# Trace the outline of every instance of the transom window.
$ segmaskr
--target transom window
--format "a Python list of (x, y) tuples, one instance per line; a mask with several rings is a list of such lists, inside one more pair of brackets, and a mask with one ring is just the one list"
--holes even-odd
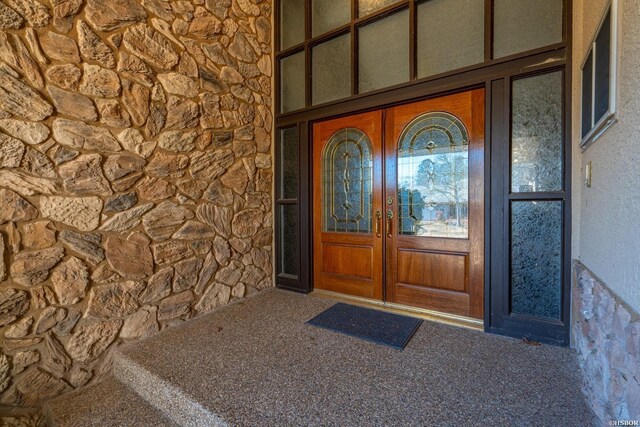
[(279, 92), (279, 113), (286, 113), (347, 98), (357, 94), (373, 92), (417, 80), (433, 79), (449, 73), (478, 67), (495, 60), (510, 59), (538, 49), (562, 43), (565, 38), (563, 20), (565, 0), (279, 0), (277, 7), (279, 30), (277, 61)]

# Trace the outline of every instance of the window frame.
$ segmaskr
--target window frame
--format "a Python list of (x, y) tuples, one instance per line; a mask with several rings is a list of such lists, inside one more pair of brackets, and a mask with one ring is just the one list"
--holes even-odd
[[(399, 0), (366, 16), (358, 16), (358, 0), (347, 0), (351, 5), (351, 21), (341, 26), (322, 34), (312, 36), (312, 13), (311, 0), (305, 0), (305, 39), (296, 45), (281, 49), (280, 20), (282, 3), (287, 0), (275, 0), (275, 49), (274, 56), (276, 76), (276, 87), (275, 112), (276, 118), (291, 117), (324, 107), (342, 104), (349, 101), (412, 86), (418, 83), (435, 81), (473, 71), (479, 70), (548, 52), (565, 48), (570, 44), (571, 35), (569, 31), (571, 20), (570, 8), (571, 0), (562, 0), (562, 41), (557, 43), (495, 59), (493, 52), (493, 14), (494, 0), (484, 0), (484, 61), (479, 63), (421, 78), (417, 74), (417, 5), (431, 0)], [(359, 91), (359, 73), (358, 67), (359, 49), (358, 32), (362, 27), (391, 15), (404, 9), (409, 9), (409, 25), (407, 37), (409, 38), (409, 80), (403, 83), (366, 92)], [(312, 101), (312, 54), (311, 49), (315, 46), (344, 34), (351, 34), (351, 96), (317, 104)], [(305, 52), (306, 59), (305, 74), (305, 106), (301, 109), (283, 112), (281, 108), (281, 87), (280, 60), (299, 51)]]
[[(599, 139), (605, 132), (617, 122), (617, 80), (618, 58), (618, 0), (609, 0), (603, 11), (600, 21), (582, 61), (580, 68), (580, 147), (584, 150)], [(609, 70), (609, 96), (608, 109), (596, 123), (595, 118), (596, 102), (595, 104), (596, 87), (597, 42), (606, 19), (609, 15), (610, 31), (610, 38), (609, 53), (610, 57)], [(582, 135), (582, 128), (583, 118), (585, 113), (584, 108), (583, 88), (585, 83), (584, 78), (585, 67), (591, 56), (591, 101), (589, 114), (591, 115), (591, 128), (586, 135)]]

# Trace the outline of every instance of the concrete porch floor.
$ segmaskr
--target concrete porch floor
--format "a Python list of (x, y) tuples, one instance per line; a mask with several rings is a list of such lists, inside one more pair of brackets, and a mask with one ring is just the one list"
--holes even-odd
[[(595, 424), (580, 389), (580, 375), (573, 351), (553, 346), (532, 346), (517, 340), (425, 321), (404, 351), (400, 351), (310, 326), (304, 323), (334, 303), (329, 300), (277, 290), (269, 290), (124, 349), (114, 358), (114, 376), (144, 399), (152, 411), (141, 411), (138, 405), (124, 404), (120, 407), (105, 397), (113, 411), (119, 411), (118, 420), (130, 419), (134, 426), (137, 414), (147, 415), (155, 410), (180, 425), (296, 426), (311, 425), (359, 426), (386, 425), (485, 425), (586, 426)], [(91, 416), (80, 413), (84, 405), (70, 405), (71, 394), (49, 404), (50, 416), (60, 425), (112, 425), (108, 415), (92, 409)], [(113, 389), (123, 397), (121, 388), (107, 382), (101, 396)], [(77, 400), (92, 394), (90, 390), (76, 395)]]

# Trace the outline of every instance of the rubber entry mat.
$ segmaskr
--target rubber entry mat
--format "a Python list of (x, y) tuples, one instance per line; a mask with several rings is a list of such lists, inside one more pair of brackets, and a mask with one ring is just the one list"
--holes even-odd
[(307, 322), (308, 324), (388, 346), (402, 350), (406, 346), (421, 324), (422, 320), (414, 318), (352, 305), (341, 303), (337, 303)]

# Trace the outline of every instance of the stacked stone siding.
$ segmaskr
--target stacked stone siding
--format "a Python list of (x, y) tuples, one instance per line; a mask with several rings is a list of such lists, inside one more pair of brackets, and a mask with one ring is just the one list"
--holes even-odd
[(632, 420), (640, 421), (640, 317), (629, 308), (583, 265), (576, 261), (574, 266), (573, 313), (572, 326), (573, 344), (578, 353), (584, 380), (584, 392), (597, 417), (606, 425), (610, 421)]
[(96, 381), (109, 370), (110, 353), (124, 342), (140, 339), (272, 285), (271, 45), (271, 0), (1, 0), (0, 5), (0, 407), (38, 406), (43, 400)]

